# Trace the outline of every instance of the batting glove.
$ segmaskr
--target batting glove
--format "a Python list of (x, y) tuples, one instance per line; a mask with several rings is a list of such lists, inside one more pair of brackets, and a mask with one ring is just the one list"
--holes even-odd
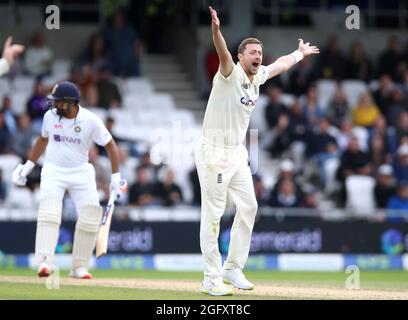
[(27, 181), (27, 177), (33, 169), (35, 167), (35, 163), (29, 160), (27, 160), (25, 164), (19, 164), (15, 169), (12, 174), (12, 182), (18, 186), (25, 186)]
[(117, 196), (117, 199), (119, 199), (123, 193), (124, 194), (127, 190), (127, 183), (126, 179), (122, 179), (119, 172), (111, 174), (110, 191), (114, 191)]

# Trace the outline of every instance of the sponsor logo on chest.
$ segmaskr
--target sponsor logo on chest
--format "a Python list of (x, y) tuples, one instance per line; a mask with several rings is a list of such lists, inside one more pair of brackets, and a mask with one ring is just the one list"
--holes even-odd
[[(240, 100), (240, 103), (246, 106), (253, 107), (256, 105), (258, 94), (258, 86), (251, 84), (244, 83), (242, 86), (244, 92), (241, 94), (243, 95)], [(252, 98), (251, 96), (252, 94)]]
[(79, 144), (81, 143), (81, 139), (73, 137), (63, 135), (55, 134), (53, 136), (55, 142), (62, 142), (74, 144)]

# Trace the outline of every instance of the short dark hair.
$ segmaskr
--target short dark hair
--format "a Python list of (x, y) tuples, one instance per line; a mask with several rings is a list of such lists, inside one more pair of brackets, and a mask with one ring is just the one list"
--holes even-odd
[(241, 54), (245, 51), (246, 47), (246, 45), (251, 44), (259, 44), (263, 49), (263, 45), (261, 41), (255, 38), (247, 38), (243, 40), (238, 47), (238, 53), (242, 53)]

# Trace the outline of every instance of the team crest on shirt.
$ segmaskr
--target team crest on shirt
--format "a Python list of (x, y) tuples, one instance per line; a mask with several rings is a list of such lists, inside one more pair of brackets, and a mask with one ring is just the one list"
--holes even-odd
[(249, 85), (246, 83), (245, 83), (242, 85), (245, 90), (249, 88)]
[(77, 134), (78, 133), (81, 131), (81, 127), (79, 126), (75, 126), (74, 130)]

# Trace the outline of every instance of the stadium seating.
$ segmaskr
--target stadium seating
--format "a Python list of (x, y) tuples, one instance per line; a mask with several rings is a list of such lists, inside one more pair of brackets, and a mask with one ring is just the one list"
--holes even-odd
[(346, 95), (347, 100), (350, 107), (352, 109), (357, 105), (361, 95), (366, 92), (368, 91), (368, 87), (365, 82), (356, 80), (346, 80), (342, 81), (342, 87)]
[(375, 204), (374, 194), (375, 180), (372, 176), (354, 175), (351, 176), (347, 177), (345, 183), (346, 187), (347, 201), (347, 208), (353, 213), (357, 216), (367, 216), (374, 214), (376, 205)]
[(330, 102), (333, 98), (335, 94), (337, 86), (336, 82), (332, 80), (319, 80), (317, 83), (317, 87), (318, 103), (324, 111), (327, 107)]

